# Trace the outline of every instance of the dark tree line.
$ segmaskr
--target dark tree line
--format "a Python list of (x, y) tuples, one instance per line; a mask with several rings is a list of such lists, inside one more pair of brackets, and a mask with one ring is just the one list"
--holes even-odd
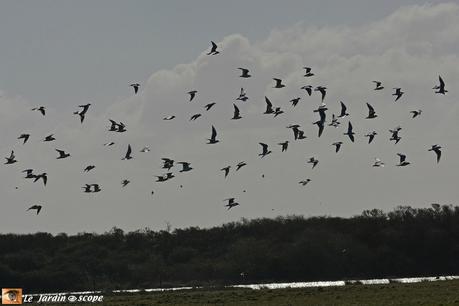
[(157, 232), (146, 229), (126, 233), (117, 228), (103, 234), (83, 233), (75, 235), (39, 233), (23, 235), (11, 234), (0, 235), (0, 287), (22, 287), (27, 292), (51, 292), (73, 290), (145, 288), (164, 286), (197, 285), (219, 285), (245, 282), (335, 280), (340, 279), (424, 276), (459, 274), (459, 207), (445, 206), (417, 209), (402, 205), (388, 214), (376, 209), (365, 211), (360, 215), (349, 218), (292, 216), (267, 219), (242, 220), (207, 229), (195, 227)]

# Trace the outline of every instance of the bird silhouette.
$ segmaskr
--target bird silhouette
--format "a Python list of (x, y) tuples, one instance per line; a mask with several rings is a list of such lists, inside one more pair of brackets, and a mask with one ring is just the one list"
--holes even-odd
[(382, 82), (378, 81), (373, 81), (371, 82), (375, 83), (375, 87), (374, 90), (381, 90), (385, 88), (382, 86)]
[(392, 88), (395, 89), (395, 93), (391, 94), (394, 96), (396, 96), (395, 102), (401, 98), (401, 97), (404, 93), (405, 92), (401, 91), (401, 88)]
[(219, 142), (220, 141), (216, 139), (217, 133), (217, 132), (214, 126), (212, 126), (212, 131), (211, 138), (209, 138), (207, 144), (215, 144)]
[(217, 51), (217, 47), (218, 47), (216, 43), (212, 41), (211, 40), (211, 45), (212, 45), (211, 49), (209, 53), (206, 54), (209, 55), (216, 55), (220, 53), (221, 52)]
[(211, 103), (210, 103), (204, 106), (206, 110), (207, 111), (208, 111), (217, 103), (213, 102)]
[(439, 78), (439, 85), (437, 85), (432, 89), (436, 89), (435, 93), (443, 94), (444, 95), (445, 95), (447, 91), (448, 92), (445, 88), (445, 84), (442, 78), (441, 77), (440, 75)]
[(368, 103), (366, 103), (366, 104), (368, 108), (368, 112), (369, 112), (367, 117), (365, 118), (368, 119), (373, 119), (377, 117), (377, 116), (373, 107)]
[(260, 143), (262, 142), (258, 143), (262, 146), (262, 152), (259, 154), (258, 155), (262, 158), (271, 153), (273, 151), (269, 150), (268, 149), (268, 145), (264, 143)]
[(18, 138), (18, 139), (22, 139), (23, 140), (23, 144), (25, 144), (28, 140), (30, 136), (30, 134), (21, 134)]
[(128, 144), (128, 148), (126, 153), (124, 157), (123, 156), (122, 160), (127, 160), (132, 159), (131, 153), (132, 155), (132, 149), (130, 144)]
[(229, 202), (225, 205), (223, 205), (229, 209), (227, 210), (229, 210), (234, 207), (239, 205), (239, 203), (235, 202), (235, 198), (227, 198), (229, 199), (225, 199), (224, 201), (228, 201)]
[(241, 70), (241, 74), (240, 77), (243, 78), (248, 78), (252, 76), (249, 73), (249, 69), (243, 68), (239, 68), (237, 69)]
[(353, 129), (351, 122), (349, 120), (348, 125), (348, 129), (346, 133), (343, 134), (346, 135), (350, 138), (350, 139), (353, 143), (354, 141), (354, 136), (355, 132), (354, 134)]
[(270, 100), (265, 96), (266, 109), (264, 113), (265, 114), (270, 114), (274, 113), (273, 106)]
[(36, 210), (36, 214), (37, 216), (40, 212), (42, 208), (42, 205), (34, 205), (30, 207), (27, 210), (27, 211), (32, 210)]
[(130, 84), (131, 88), (132, 86), (134, 90), (134, 94), (137, 94), (139, 89), (140, 85), (139, 83), (134, 83)]
[(243, 118), (240, 115), (240, 111), (238, 107), (234, 104), (233, 103), (234, 110), (233, 117), (230, 119), (235, 120)]
[(63, 159), (71, 156), (70, 154), (65, 152), (66, 151), (55, 149), (59, 154), (60, 155), (56, 158), (59, 159)]
[(274, 87), (272, 88), (281, 88), (286, 87), (284, 86), (286, 85), (282, 84), (282, 80), (277, 78), (273, 78), (273, 79), (276, 83)]
[(312, 169), (314, 169), (317, 165), (319, 163), (319, 159), (318, 161), (315, 157), (311, 157), (307, 162), (307, 163), (311, 163), (312, 165)]
[(195, 97), (197, 93), (197, 90), (191, 90), (193, 91), (189, 91), (188, 94), (190, 95), (189, 100), (190, 103)]
[(397, 153), (397, 156), (398, 154), (400, 160), (399, 164), (396, 165), (399, 166), (406, 166), (410, 164), (410, 162), (406, 161), (406, 155), (405, 155), (401, 153)]
[(311, 72), (312, 69), (309, 67), (302, 67), (305, 69), (305, 73), (304, 77), (309, 77), (314, 76), (314, 73)]
[(44, 116), (45, 116), (46, 110), (47, 109), (43, 106), (38, 107), (32, 108), (32, 111), (38, 111)]
[(331, 144), (335, 146), (335, 152), (338, 153), (343, 143), (344, 142), (338, 141), (340, 142), (333, 142), (335, 143)]
[(221, 168), (220, 171), (224, 171), (224, 177), (226, 178), (228, 176), (230, 168), (231, 168), (231, 166), (228, 166)]
[(5, 164), (12, 164), (17, 162), (17, 159), (16, 161), (14, 151), (11, 151), (11, 153), (9, 157), (5, 157), (6, 161)]
[(190, 117), (190, 121), (194, 121), (198, 118), (202, 116), (200, 115), (202, 114), (198, 113), (196, 114), (195, 114)]
[(437, 163), (439, 163), (441, 156), (442, 153), (441, 150), (442, 147), (437, 144), (433, 145), (432, 145), (430, 149), (428, 149), (428, 151), (432, 151), (435, 152), (436, 156)]

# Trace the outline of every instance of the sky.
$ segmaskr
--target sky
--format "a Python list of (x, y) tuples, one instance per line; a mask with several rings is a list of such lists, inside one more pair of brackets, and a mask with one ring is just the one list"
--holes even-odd
[[(0, 6), (0, 138), (4, 158), (14, 149), (18, 163), (0, 167), (1, 195), (0, 233), (25, 233), (43, 231), (54, 233), (103, 232), (115, 226), (129, 231), (147, 227), (155, 230), (164, 229), (168, 223), (174, 228), (193, 226), (208, 227), (245, 218), (275, 217), (279, 215), (328, 215), (348, 217), (375, 208), (388, 211), (397, 206), (429, 207), (431, 203), (457, 204), (459, 118), (458, 96), (455, 90), (459, 81), (459, 17), (459, 3), (449, 1), (203, 1), (99, 1), (1, 1)], [(310, 98), (300, 88), (305, 85), (326, 86), (327, 121), (340, 110), (339, 100), (347, 105), (350, 116), (342, 119), (339, 128), (327, 127), (319, 139), (313, 122), (319, 117), (312, 111), (322, 103), (317, 91)], [(155, 175), (163, 175), (162, 157), (191, 162), (192, 172), (179, 173), (180, 167), (173, 167), (176, 178), (162, 183), (155, 182)], [(21, 171), (28, 168), (49, 173), (47, 186), (24, 179)], [(285, 112), (276, 118), (263, 114), (266, 96)], [(108, 132), (109, 119), (125, 122), (127, 129), (125, 133)], [(300, 124), (308, 139), (295, 141), (288, 124)], [(73, 113), (86, 103), (92, 103), (83, 125)], [(445, 96), (433, 93), (440, 74), (445, 81), (448, 92)], [(438, 165), (429, 147), (437, 143), (443, 147), (443, 157)], [(400, 144), (391, 143), (389, 129), (402, 126)], [(86, 194), (81, 187), (88, 183), (100, 183), (102, 192)], [(214, 124), (221, 142), (214, 145), (205, 144)], [(357, 136), (354, 144), (344, 134), (349, 120)], [(261, 159), (259, 141), (268, 144), (273, 153)], [(377, 119), (367, 120), (367, 102), (373, 105), (378, 115)], [(411, 165), (399, 168), (397, 153), (405, 153)], [(228, 211), (223, 200), (233, 196), (240, 205)], [(401, 87), (405, 94), (399, 101), (394, 102), (392, 87)], [(242, 120), (231, 120), (234, 102), (241, 109)], [(72, 157), (57, 161), (55, 149), (67, 150)], [(220, 54), (209, 57), (210, 41), (218, 43)], [(250, 68), (251, 79), (240, 78), (238, 67)], [(121, 160), (129, 143), (133, 149), (133, 160)], [(242, 86), (250, 99), (245, 102), (235, 101)], [(44, 206), (39, 216), (26, 209), (35, 204)], [(275, 89), (273, 78), (283, 78), (286, 88)], [(22, 133), (31, 133), (30, 141), (24, 145), (17, 138)], [(370, 145), (364, 135), (373, 130), (379, 133)], [(42, 105), (48, 109), (45, 117), (30, 109)], [(312, 67), (315, 76), (305, 79), (303, 66)], [(383, 81), (384, 90), (374, 91), (373, 79)], [(199, 91), (196, 98), (189, 103), (187, 93), (190, 89)], [(290, 141), (288, 152), (281, 152), (278, 142)], [(320, 160), (315, 170), (306, 161), (313, 156)], [(376, 157), (386, 163), (384, 168), (371, 167)], [(44, 136), (54, 133), (56, 140), (50, 143), (42, 142)], [(141, 83), (139, 93), (135, 95), (129, 83)], [(423, 109), (421, 116), (412, 119), (409, 111)], [(337, 154), (331, 144), (336, 141), (344, 142)], [(228, 165), (232, 167), (226, 179), (220, 169)], [(217, 103), (208, 113), (202, 106), (211, 102)], [(248, 165), (235, 172), (235, 165), (244, 160)], [(97, 166), (90, 173), (82, 173), (87, 164)], [(302, 99), (294, 109), (289, 101), (297, 97)], [(203, 114), (197, 121), (189, 121), (190, 115)], [(312, 181), (304, 187), (297, 182), (308, 178)], [(120, 187), (123, 179), (132, 181), (125, 188)], [(151, 148), (150, 153), (139, 152), (145, 145)], [(161, 120), (167, 115), (176, 115), (172, 121)], [(102, 145), (110, 140), (116, 143), (111, 148)]]

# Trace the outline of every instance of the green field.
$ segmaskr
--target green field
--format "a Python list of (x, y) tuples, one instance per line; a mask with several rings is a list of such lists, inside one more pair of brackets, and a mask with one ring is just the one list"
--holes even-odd
[[(239, 289), (202, 289), (149, 293), (121, 294), (110, 296), (106, 296), (103, 305), (116, 306), (179, 305), (268, 305), (276, 306), (285, 305), (459, 305), (459, 279), (450, 281), (426, 282), (411, 284), (392, 283), (385, 285), (350, 285), (342, 287), (333, 287), (315, 288), (263, 290)], [(55, 306), (69, 304), (50, 304)]]

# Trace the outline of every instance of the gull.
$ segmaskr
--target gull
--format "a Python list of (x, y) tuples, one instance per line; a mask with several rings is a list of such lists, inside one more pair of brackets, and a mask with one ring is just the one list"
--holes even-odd
[(300, 139), (304, 139), (307, 137), (305, 136), (304, 135), (304, 131), (303, 131), (299, 129), (300, 125), (296, 124), (295, 125), (291, 125), (286, 128), (291, 128), (294, 134), (294, 138), (295, 140)]
[(265, 96), (266, 109), (264, 113), (265, 114), (270, 114), (274, 113), (273, 106), (270, 100)]
[(204, 106), (206, 110), (207, 111), (211, 110), (209, 109), (211, 108), (217, 103), (213, 102), (211, 103), (210, 103)]
[(53, 141), (55, 140), (54, 135), (55, 134), (51, 134), (47, 136), (46, 136), (44, 140), (42, 141), (46, 142)]
[(322, 134), (324, 129), (324, 121), (320, 120), (313, 123), (313, 124), (318, 126), (319, 130), (318, 131), (318, 136), (319, 138)]
[(300, 97), (296, 97), (298, 98), (295, 98), (289, 101), (292, 102), (292, 106), (295, 107), (298, 103), (301, 98)]
[(130, 183), (130, 181), (126, 179), (125, 179), (121, 182), (122, 186), (123, 187), (124, 187)]
[(373, 81), (371, 82), (375, 83), (376, 88), (375, 86), (374, 90), (381, 90), (385, 87), (382, 86), (382, 82), (378, 81)]
[(42, 205), (34, 205), (30, 207), (27, 210), (27, 211), (32, 210), (36, 210), (36, 214), (37, 216), (40, 212), (42, 208)]
[(69, 155), (71, 154), (64, 152), (66, 151), (55, 149), (59, 154), (60, 155), (56, 158), (59, 159), (63, 159), (71, 156)]
[(320, 92), (322, 96), (321, 95), (322, 102), (323, 102), (326, 95), (326, 90), (327, 88), (323, 86), (318, 86), (313, 90), (318, 91)]
[(439, 78), (439, 82), (440, 84), (435, 86), (434, 88), (433, 86), (433, 89), (437, 89), (438, 90), (434, 92), (436, 93), (439, 93), (445, 95), (446, 91), (447, 92), (449, 91), (445, 90), (445, 84), (442, 78), (441, 77), (440, 75)]
[(319, 162), (316, 158), (315, 160), (315, 157), (311, 157), (307, 162), (307, 163), (311, 163), (312, 165), (312, 169), (314, 169)]
[(45, 112), (46, 108), (43, 106), (38, 107), (32, 108), (32, 111), (38, 111), (44, 116), (45, 116)]
[(47, 182), (47, 173), (43, 173), (39, 175), (35, 175), (34, 183), (35, 182), (36, 182), (41, 178), (43, 182), (44, 186), (46, 186)]
[(170, 115), (165, 117), (162, 119), (168, 121), (173, 119), (177, 116), (174, 115)]
[(347, 108), (345, 104), (341, 101), (340, 100), (341, 109), (340, 116), (339, 114), (338, 118), (342, 118), (346, 116), (349, 116), (349, 113), (346, 112)]
[(312, 69), (309, 67), (302, 67), (305, 69), (305, 73), (304, 77), (309, 77), (314, 76), (314, 73), (311, 72)]
[(340, 123), (336, 117), (335, 118), (335, 114), (332, 114), (332, 120), (330, 124), (329, 125), (329, 126), (338, 127)]
[(193, 121), (202, 116), (200, 113), (196, 113), (198, 114), (195, 114), (190, 117), (190, 121)]
[(377, 116), (373, 107), (368, 103), (366, 103), (366, 104), (368, 108), (369, 113), (367, 117), (365, 118), (368, 119), (372, 119), (377, 117)]
[(337, 148), (335, 148), (335, 151), (337, 154), (340, 149), (343, 142), (339, 141), (340, 142), (335, 142), (331, 145), (333, 145)]
[(214, 126), (212, 126), (212, 132), (210, 140), (209, 138), (207, 144), (214, 144), (219, 142), (220, 141), (216, 139), (217, 133), (217, 132)]
[(285, 142), (278, 143), (278, 145), (282, 146), (281, 147), (282, 152), (286, 151), (288, 147), (289, 141), (285, 141)]
[(440, 149), (443, 148), (440, 145), (436, 144), (434, 146), (433, 144), (429, 150), (428, 148), (428, 151), (432, 151), (436, 153), (436, 158), (438, 164), (439, 162), (441, 157), (441, 153), (442, 153)]
[(5, 164), (12, 164), (17, 162), (17, 160), (15, 158), (14, 151), (11, 151), (11, 153), (9, 157), (5, 157), (6, 161)]
[(350, 138), (350, 139), (353, 143), (354, 141), (354, 136), (355, 132), (354, 134), (353, 129), (351, 122), (349, 120), (348, 125), (348, 129), (346, 133), (343, 134), (346, 135)]
[(82, 108), (83, 109), (79, 112), (77, 111), (73, 113), (80, 116), (80, 122), (83, 123), (85, 116), (85, 115), (89, 108), (91, 104), (92, 103), (89, 103), (84, 105), (80, 105), (78, 106)]
[(92, 184), (91, 186), (95, 187), (93, 188), (93, 192), (100, 192), (101, 190), (100, 186), (98, 185), (100, 184)]
[(90, 193), (92, 192), (91, 189), (92, 186), (89, 184), (84, 184), (86, 185), (81, 187), (85, 190), (82, 192), (86, 193)]
[(215, 42), (211, 41), (212, 46), (210, 52), (206, 54), (209, 55), (215, 55), (220, 53), (221, 52), (217, 51), (217, 46)]
[(102, 145), (106, 146), (111, 146), (115, 144), (114, 142), (109, 142)]
[(298, 134), (297, 139), (300, 140), (307, 138), (308, 137), (304, 136), (304, 131), (302, 130), (298, 130)]
[(372, 132), (365, 135), (365, 137), (369, 137), (368, 144), (370, 144), (373, 140), (377, 134), (377, 132), (376, 131), (372, 131)]
[(190, 163), (188, 162), (177, 162), (177, 163), (182, 165), (182, 169), (178, 172), (187, 172), (192, 170), (194, 168), (192, 168)]
[(306, 85), (302, 87), (299, 89), (304, 89), (308, 94), (310, 97), (312, 94), (312, 86), (310, 85)]
[(272, 88), (281, 88), (286, 87), (284, 86), (286, 85), (282, 84), (282, 80), (277, 78), (273, 78), (273, 79), (276, 83), (274, 87)]
[(22, 173), (26, 173), (26, 176), (23, 178), (33, 178), (37, 177), (33, 174), (33, 169), (26, 169), (22, 171)]
[(373, 167), (384, 167), (384, 163), (378, 158), (375, 158), (375, 163), (374, 161)]
[(322, 124), (324, 124), (326, 120), (326, 115), (325, 111), (328, 110), (328, 109), (324, 103), (321, 103), (323, 104), (319, 106), (318, 109), (312, 111), (314, 112), (318, 112), (320, 117), (320, 122), (321, 120)]
[(144, 147), (144, 148), (139, 151), (142, 153), (146, 153), (151, 151), (149, 147), (147, 146)]
[(239, 162), (236, 166), (236, 171), (237, 171), (244, 166), (245, 166), (247, 165), (245, 161), (243, 161)]
[(128, 148), (126, 153), (124, 157), (123, 156), (122, 160), (127, 160), (132, 159), (131, 152), (132, 154), (132, 150), (130, 144), (128, 144)]
[(109, 130), (110, 131), (116, 131), (118, 130), (117, 125), (118, 127), (118, 123), (115, 121), (111, 119), (109, 119), (109, 120), (111, 124)]
[(235, 120), (243, 118), (240, 115), (240, 111), (238, 107), (233, 103), (234, 111), (233, 117), (230, 119)]
[(395, 89), (395, 93), (391, 94), (394, 96), (396, 96), (395, 102), (396, 101), (405, 93), (402, 90), (401, 92), (401, 88), (392, 88)]
[(229, 211), (231, 208), (239, 205), (239, 203), (235, 202), (235, 198), (227, 198), (229, 199), (225, 199), (224, 201), (228, 201), (229, 202), (225, 205), (224, 206), (228, 208)]
[(399, 166), (406, 166), (410, 164), (410, 162), (406, 161), (406, 155), (399, 153), (396, 154), (398, 155), (400, 159), (400, 163), (396, 165)]
[(225, 178), (228, 176), (230, 168), (231, 168), (231, 166), (228, 166), (221, 168), (220, 171), (224, 171), (225, 175)]
[(96, 167), (93, 165), (87, 165), (89, 166), (85, 167), (84, 172), (88, 172)]
[(415, 111), (410, 111), (411, 115), (412, 113), (412, 118), (416, 118), (417, 116), (421, 115), (422, 111), (423, 110), (413, 110)]
[(237, 100), (244, 101), (244, 102), (248, 100), (249, 99), (246, 95), (246, 91), (245, 93), (244, 88), (241, 88), (239, 97), (235, 99)]
[(299, 184), (302, 184), (300, 185), (305, 186), (312, 180), (308, 178), (308, 179), (300, 181)]
[(28, 140), (30, 136), (30, 134), (22, 134), (16, 139), (23, 139), (23, 144), (25, 144)]
[(191, 102), (195, 97), (197, 93), (197, 90), (191, 90), (193, 91), (189, 91), (188, 94), (190, 95), (189, 102)]
[(138, 83), (134, 83), (129, 85), (132, 87), (133, 87), (135, 95), (136, 94), (138, 93), (138, 88), (139, 90), (140, 84)]
[(248, 78), (252, 76), (249, 73), (249, 69), (243, 68), (239, 68), (237, 69), (241, 70), (242, 75), (241, 73), (240, 77), (244, 78)]
[(162, 158), (163, 162), (163, 166), (162, 167), (163, 169), (167, 169), (168, 171), (172, 168), (174, 164), (174, 160), (167, 158)]
[(268, 149), (268, 145), (264, 143), (260, 143), (262, 142), (258, 143), (262, 146), (262, 153), (257, 154), (262, 158), (267, 155), (271, 153), (273, 151), (269, 150)]

